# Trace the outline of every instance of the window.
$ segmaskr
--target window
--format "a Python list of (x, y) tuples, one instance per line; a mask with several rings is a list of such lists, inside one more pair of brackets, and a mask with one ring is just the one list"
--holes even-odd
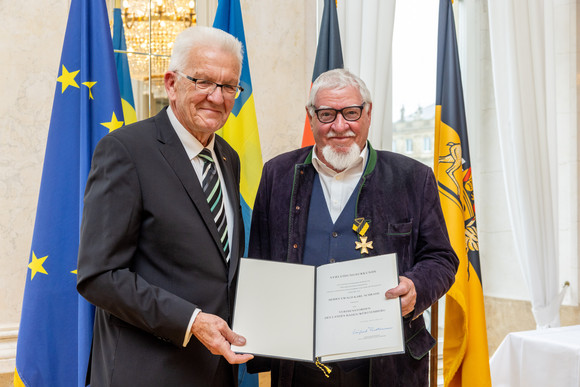
[(424, 138), (423, 136), (423, 151), (426, 152), (432, 152), (433, 150), (432, 144), (433, 142), (433, 137), (429, 136), (425, 136)]
[(413, 151), (413, 142), (412, 138), (408, 138), (404, 141), (406, 141), (406, 153), (412, 153)]
[[(438, 2), (430, 0), (397, 1), (395, 13), (395, 22), (393, 38), (392, 66), (393, 70), (392, 81), (392, 91), (393, 143), (405, 144), (405, 148), (397, 150), (393, 145), (393, 151), (400, 151), (413, 158), (427, 165), (432, 166), (433, 156), (436, 78), (438, 15)], [(415, 138), (417, 142), (415, 151), (413, 146)]]

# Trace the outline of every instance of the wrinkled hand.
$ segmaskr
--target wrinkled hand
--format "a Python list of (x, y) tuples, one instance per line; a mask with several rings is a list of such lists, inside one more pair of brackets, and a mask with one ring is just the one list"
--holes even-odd
[(394, 288), (390, 289), (384, 294), (387, 299), (394, 299), (400, 296), (401, 300), (402, 315), (406, 316), (414, 311), (417, 296), (415, 286), (412, 280), (408, 278), (403, 276), (399, 276), (399, 285)]
[(232, 351), (230, 345), (232, 344), (240, 346), (244, 345), (246, 342), (245, 338), (237, 334), (230, 329), (225, 321), (216, 315), (200, 312), (196, 317), (191, 329), (192, 334), (206, 347), (215, 355), (221, 355), (231, 364), (240, 364), (251, 360), (254, 356), (250, 354), (237, 354)]

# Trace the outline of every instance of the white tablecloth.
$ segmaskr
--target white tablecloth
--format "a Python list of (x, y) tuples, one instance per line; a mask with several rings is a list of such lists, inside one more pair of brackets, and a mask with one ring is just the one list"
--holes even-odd
[(490, 368), (493, 387), (552, 387), (580, 387), (580, 325), (573, 326), (521, 332), (516, 332), (508, 334), (490, 360)]

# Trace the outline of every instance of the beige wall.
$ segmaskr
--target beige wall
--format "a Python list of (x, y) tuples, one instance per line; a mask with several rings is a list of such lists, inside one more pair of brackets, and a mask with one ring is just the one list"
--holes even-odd
[[(0, 294), (0, 373), (13, 372), (16, 334), (20, 316), (23, 291), (28, 261), (43, 159), (57, 71), (69, 4), (66, 0), (33, 0), (24, 7), (19, 2), (3, 2), (3, 11), (0, 17), (0, 46), (2, 50), (2, 59), (0, 63), (0, 158), (0, 268), (0, 282), (2, 290)], [(0, 380), (0, 385), (10, 379), (4, 375)]]
[(6, 2), (0, 26), (0, 39), (3, 55), (0, 65), (0, 98), (3, 102), (0, 106), (0, 263), (2, 268), (0, 275), (3, 290), (0, 299), (0, 327), (17, 322), (20, 316), (20, 306), (31, 239), (44, 152), (55, 84), (55, 78), (61, 51), (68, 4), (64, 1), (37, 0), (29, 8), (13, 2)]
[(241, 0), (255, 103), (263, 157), (264, 162), (279, 154), (300, 147), (305, 117), (305, 104), (311, 80), (316, 47), (316, 3), (312, 1), (302, 1), (288, 2), (261, 0)]

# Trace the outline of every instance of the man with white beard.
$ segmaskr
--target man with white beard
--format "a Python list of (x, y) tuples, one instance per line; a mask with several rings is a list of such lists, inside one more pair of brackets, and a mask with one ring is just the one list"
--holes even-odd
[(325, 365), (261, 358), (247, 364), (251, 373), (271, 370), (271, 385), (280, 387), (303, 386), (428, 386), (429, 351), (436, 342), (425, 328), (422, 313), (448, 291), (454, 281), (458, 260), (450, 244), (440, 205), (436, 181), (430, 168), (410, 158), (390, 152), (374, 150), (367, 140), (371, 120), (372, 102), (370, 93), (361, 79), (343, 68), (322, 73), (313, 83), (306, 108), (316, 145), (279, 155), (265, 164), (253, 211), (248, 257), (320, 266), (324, 264), (396, 252), (399, 274), (399, 285), (391, 289), (384, 289), (386, 299), (400, 298), (404, 319), (405, 353), (338, 362)]

